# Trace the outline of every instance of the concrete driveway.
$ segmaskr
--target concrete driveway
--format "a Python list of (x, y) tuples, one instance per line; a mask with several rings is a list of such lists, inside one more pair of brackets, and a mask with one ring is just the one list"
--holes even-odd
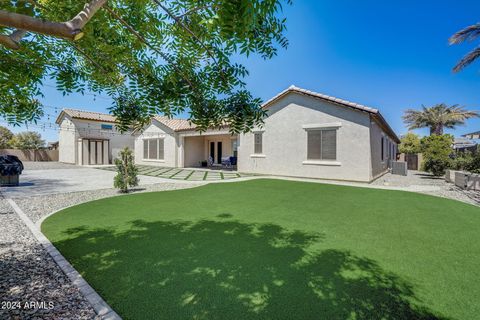
[[(17, 197), (24, 197), (62, 193), (113, 188), (113, 179), (116, 174), (115, 172), (92, 168), (88, 168), (75, 166), (51, 165), (46, 169), (43, 166), (41, 169), (33, 168), (26, 163), (25, 169), (20, 178), (20, 186), (16, 187), (1, 187), (0, 190), (3, 196), (12, 198)], [(140, 185), (149, 185), (169, 181), (162, 178), (139, 175)]]

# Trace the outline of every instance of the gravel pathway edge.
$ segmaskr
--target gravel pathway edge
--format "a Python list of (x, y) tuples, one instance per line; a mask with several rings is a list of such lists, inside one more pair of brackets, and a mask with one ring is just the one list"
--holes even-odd
[[(13, 199), (7, 199), (7, 201), (16, 213), (25, 224), (38, 242), (42, 245), (47, 252), (59, 267), (84, 296), (87, 301), (91, 304), (98, 316), (106, 320), (121, 320), (121, 318), (85, 280), (61, 254), (42, 232), (38, 227), (40, 224), (35, 225), (15, 202)], [(50, 215), (60, 211), (52, 212)]]

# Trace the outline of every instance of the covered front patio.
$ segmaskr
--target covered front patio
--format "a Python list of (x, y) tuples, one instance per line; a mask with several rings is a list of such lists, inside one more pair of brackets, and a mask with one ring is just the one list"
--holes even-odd
[(236, 170), (236, 161), (238, 153), (238, 135), (231, 135), (228, 131), (222, 132), (216, 131), (214, 132), (208, 132), (200, 134), (198, 132), (190, 133), (185, 133), (179, 138), (183, 142), (180, 154), (181, 161), (183, 158), (183, 164), (180, 160), (180, 167), (191, 168), (200, 168), (200, 167), (213, 169)]

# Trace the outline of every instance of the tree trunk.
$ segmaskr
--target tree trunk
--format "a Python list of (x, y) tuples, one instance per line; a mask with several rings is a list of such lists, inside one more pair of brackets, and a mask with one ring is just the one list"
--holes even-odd
[(437, 125), (430, 127), (430, 135), (443, 135), (444, 131), (443, 124), (437, 124)]

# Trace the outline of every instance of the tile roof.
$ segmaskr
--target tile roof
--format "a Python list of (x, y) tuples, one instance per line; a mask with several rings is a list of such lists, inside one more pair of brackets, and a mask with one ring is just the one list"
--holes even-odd
[(288, 94), (293, 92), (310, 96), (324, 100), (334, 103), (339, 104), (357, 109), (371, 113), (379, 113), (378, 109), (373, 108), (356, 103), (345, 100), (331, 96), (300, 88), (293, 85), (288, 88), (267, 101), (262, 105), (262, 108), (267, 108), (274, 102), (278, 100)]
[(66, 108), (68, 109), (63, 109), (61, 113), (59, 115), (56, 121), (58, 123), (64, 113), (68, 115), (73, 118), (77, 119), (94, 120), (104, 122), (112, 122), (112, 123), (116, 122), (116, 118), (113, 116), (109, 114), (81, 110), (71, 109)]
[(171, 118), (164, 116), (154, 116), (155, 121), (156, 120), (175, 131), (192, 130), (196, 128), (196, 125), (185, 119), (177, 119)]

